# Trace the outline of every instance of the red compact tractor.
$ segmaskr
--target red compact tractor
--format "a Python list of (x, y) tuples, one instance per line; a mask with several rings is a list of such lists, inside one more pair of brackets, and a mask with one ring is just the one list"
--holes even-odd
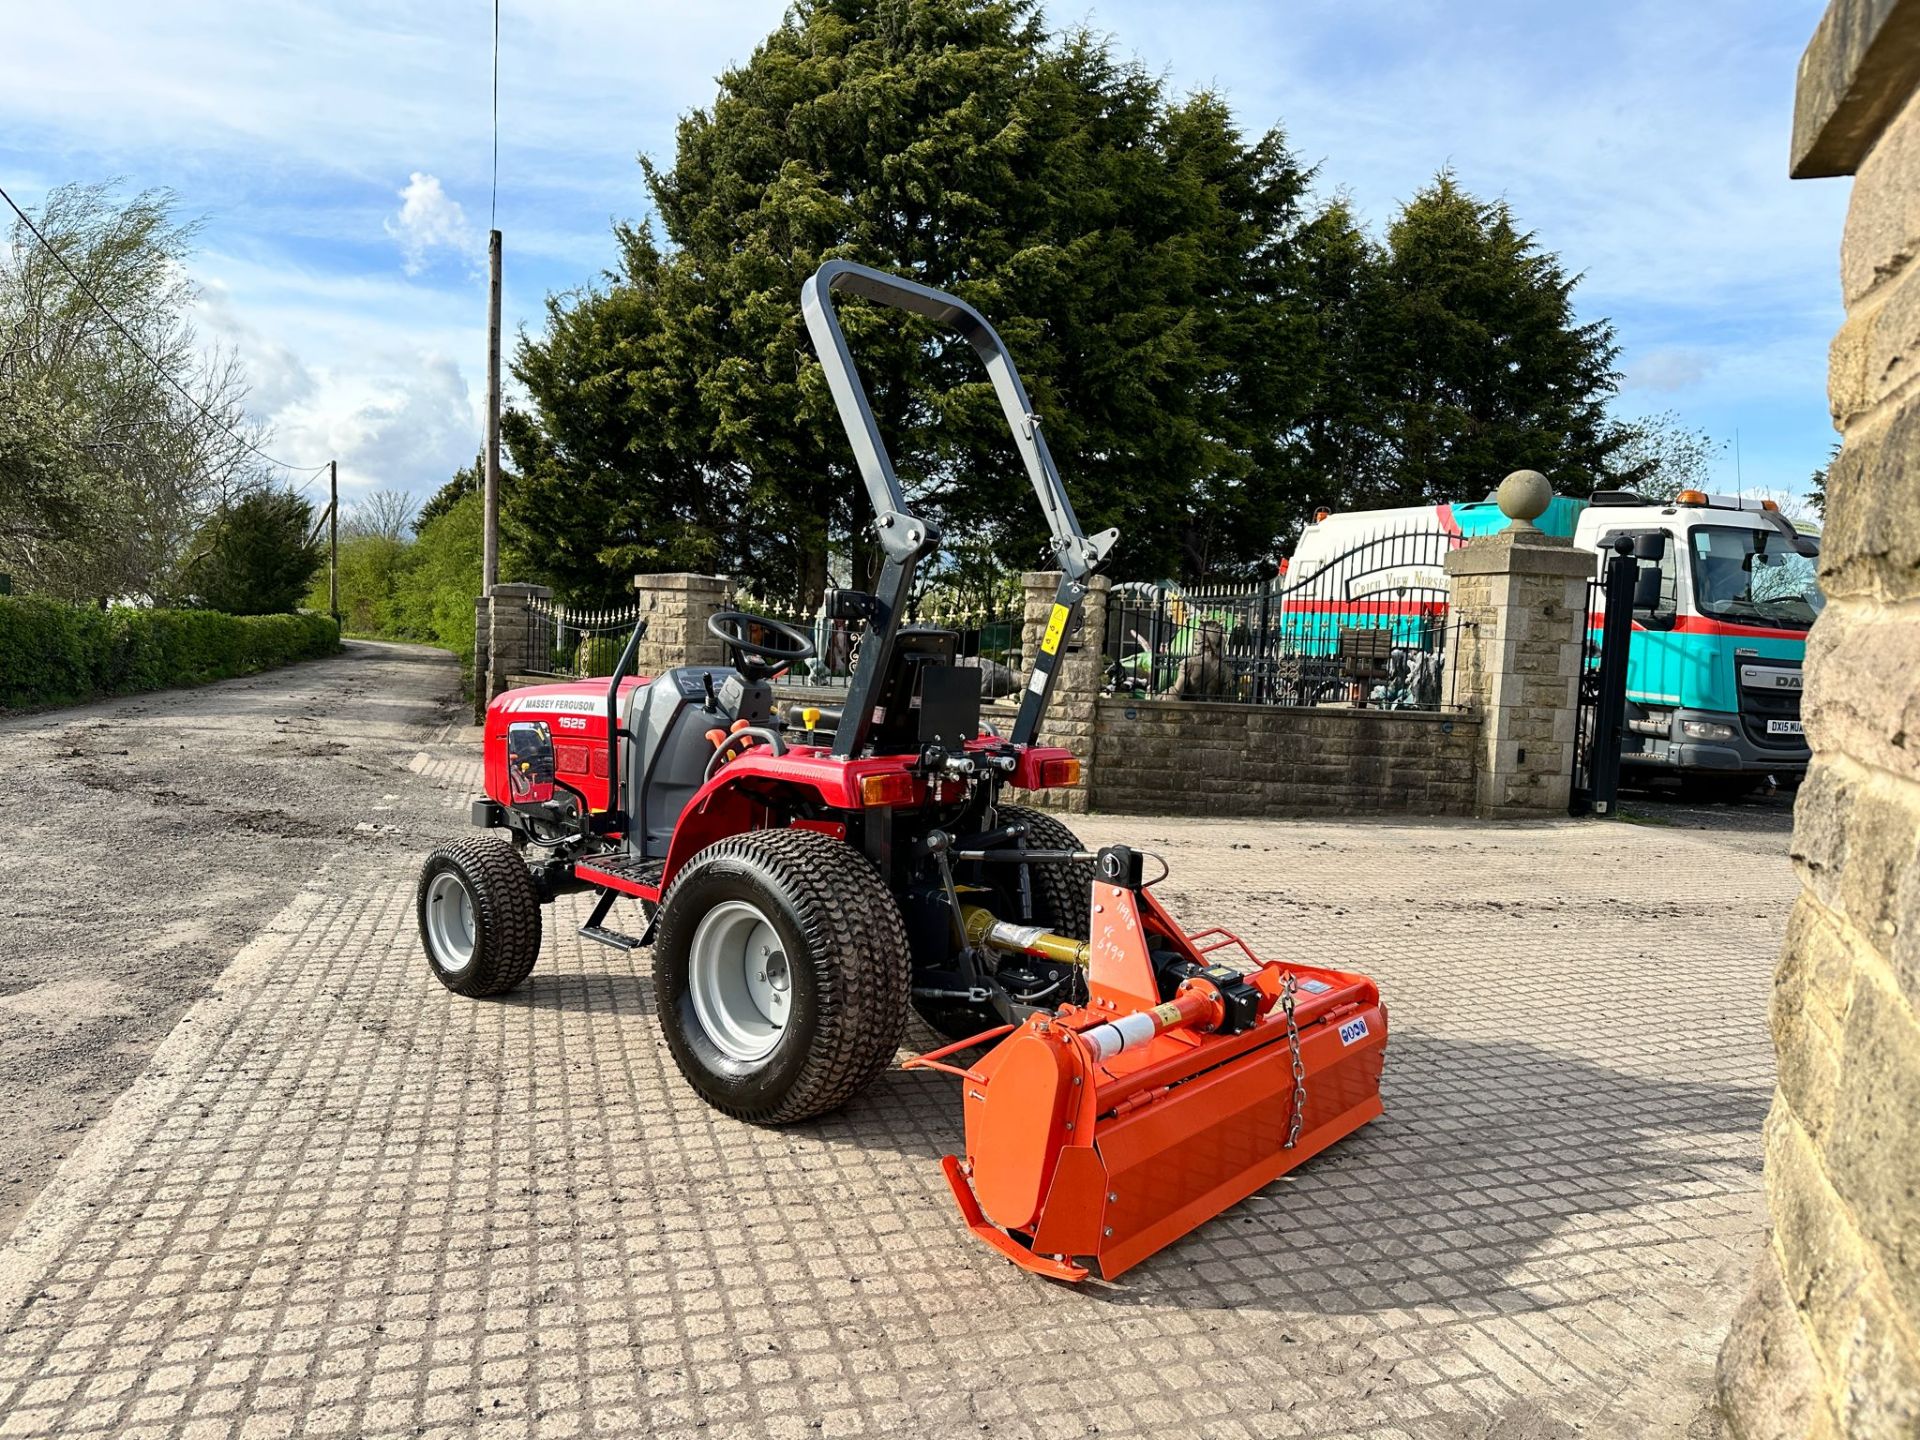
[[(814, 650), (808, 633), (760, 616), (726, 611), (711, 621), (732, 662), (628, 678), (646, 622), (635, 629), (611, 678), (509, 691), (490, 704), (484, 732), (484, 798), (473, 802), (474, 823), (509, 832), (441, 846), (426, 861), (418, 887), (419, 926), (434, 975), (462, 996), (497, 996), (522, 982), (537, 962), (544, 904), (571, 891), (598, 894), (581, 935), (624, 951), (651, 943), (656, 1008), (678, 1068), (703, 1100), (741, 1121), (773, 1125), (803, 1121), (842, 1104), (893, 1064), (912, 1008), (953, 1044), (905, 1063), (961, 1079), (966, 1154), (943, 1162), (962, 1215), (975, 1234), (1026, 1269), (1063, 1280), (1118, 1274), (1379, 1114), (1387, 1013), (1372, 982), (1357, 973), (1259, 962), (1236, 937), (1217, 928), (1190, 934), (1157, 900), (1143, 852), (1120, 844), (1091, 852), (1055, 817), (1006, 802), (1006, 793), (1073, 785), (1080, 769), (1069, 751), (1037, 744), (1040, 721), (1089, 579), (1117, 536), (1083, 534), (1015, 368), (996, 332), (970, 307), (949, 294), (838, 260), (807, 280), (802, 308), (874, 507), (884, 565), (874, 591), (830, 593), (825, 616), (865, 623), (855, 671), (840, 707), (777, 706), (771, 682)], [(1007, 734), (982, 726), (980, 671), (959, 664), (954, 632), (902, 623), (920, 565), (938, 550), (936, 528), (909, 512), (833, 308), (836, 291), (923, 316), (962, 335), (984, 364), (1047, 519), (1061, 582)], [(623, 898), (639, 902), (638, 937), (608, 924)]]

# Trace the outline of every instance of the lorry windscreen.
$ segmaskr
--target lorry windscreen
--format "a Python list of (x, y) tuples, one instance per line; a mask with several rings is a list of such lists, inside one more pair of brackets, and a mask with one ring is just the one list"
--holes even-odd
[(1699, 613), (1732, 622), (1807, 629), (1825, 605), (1817, 579), (1815, 558), (1797, 553), (1783, 536), (1763, 530), (1716, 526), (1696, 526), (1690, 531), (1694, 600)]

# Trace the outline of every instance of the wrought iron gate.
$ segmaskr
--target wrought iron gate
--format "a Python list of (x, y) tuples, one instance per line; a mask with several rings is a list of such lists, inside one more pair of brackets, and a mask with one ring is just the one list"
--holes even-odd
[(588, 678), (610, 674), (640, 613), (638, 604), (609, 608), (572, 607), (536, 599), (527, 604), (526, 667), (529, 674), (562, 678)]
[(1433, 710), (1441, 708), (1449, 620), (1445, 556), (1465, 542), (1457, 533), (1434, 530), (1390, 533), (1362, 540), (1304, 574), (1267, 571), (1258, 579), (1198, 581), (1190, 585), (1130, 581), (1115, 585), (1109, 601), (1105, 655), (1108, 690), (1129, 696), (1218, 699), (1260, 704), (1307, 706), (1333, 704)]
[(1570, 814), (1611, 816), (1616, 809), (1624, 728), (1626, 684), (1635, 586), (1639, 565), (1632, 552), (1632, 542), (1624, 538), (1616, 543), (1616, 552), (1606, 558), (1602, 577), (1587, 581), (1582, 654), (1577, 706)]

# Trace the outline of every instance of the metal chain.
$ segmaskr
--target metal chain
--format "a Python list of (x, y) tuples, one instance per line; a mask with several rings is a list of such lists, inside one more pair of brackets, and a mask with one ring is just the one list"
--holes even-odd
[(1290, 972), (1286, 978), (1281, 1000), (1290, 1050), (1293, 1081), (1292, 1108), (1284, 1149), (1294, 1148), (1302, 1130), (1307, 1096), (1304, 1082), (1305, 1072), (1295, 1014), (1296, 979)]

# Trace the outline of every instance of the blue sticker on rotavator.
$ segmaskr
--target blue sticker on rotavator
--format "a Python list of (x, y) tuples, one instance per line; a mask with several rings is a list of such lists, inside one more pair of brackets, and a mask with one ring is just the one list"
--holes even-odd
[(1338, 1032), (1344, 1045), (1349, 1046), (1357, 1041), (1366, 1037), (1369, 1033), (1365, 1017), (1358, 1017), (1340, 1026)]
[(1307, 979), (1299, 982), (1299, 988), (1312, 993), (1324, 993), (1332, 988), (1328, 983), (1313, 979)]

